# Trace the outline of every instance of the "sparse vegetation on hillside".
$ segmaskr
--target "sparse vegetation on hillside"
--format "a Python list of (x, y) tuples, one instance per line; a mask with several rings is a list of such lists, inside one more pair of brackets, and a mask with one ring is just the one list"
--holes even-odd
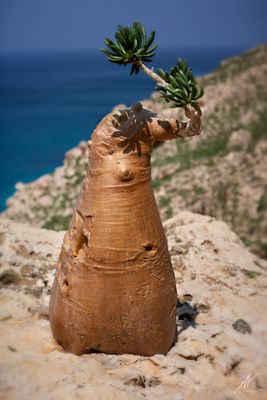
[[(225, 220), (253, 251), (267, 258), (267, 104), (267, 45), (264, 45), (226, 61), (215, 71), (200, 79), (199, 83), (206, 91), (202, 102), (204, 118), (204, 130), (202, 135), (189, 141), (178, 139), (176, 143), (165, 143), (153, 152), (153, 184), (162, 218), (166, 219), (183, 209), (210, 215)], [(82, 145), (67, 154), (63, 168), (56, 170), (54, 174), (31, 184), (24, 185), (9, 202), (9, 209), (4, 213), (15, 220), (28, 221), (34, 225), (55, 229), (66, 229), (68, 224), (83, 177), (86, 171), (87, 155), (86, 144)], [(180, 116), (178, 111), (168, 108), (158, 93), (154, 93), (150, 99), (143, 102), (144, 106), (168, 116)]]
[[(267, 206), (266, 201), (267, 165), (267, 88), (265, 83), (267, 76), (267, 46), (263, 46), (226, 61), (217, 71), (199, 80), (205, 90), (204, 105), (204, 134), (190, 143), (186, 141), (178, 141), (176, 149), (167, 144), (155, 150), (153, 163), (157, 168), (154, 173), (156, 197), (168, 196), (172, 199), (170, 205), (175, 213), (181, 209), (188, 209), (192, 211), (210, 215), (225, 220), (239, 235), (250, 248), (263, 257), (267, 257)], [(156, 95), (151, 103), (156, 103)]]

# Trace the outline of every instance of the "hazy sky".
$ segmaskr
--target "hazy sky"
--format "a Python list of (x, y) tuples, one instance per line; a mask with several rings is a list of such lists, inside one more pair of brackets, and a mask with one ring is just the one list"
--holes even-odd
[(157, 43), (162, 47), (218, 47), (227, 46), (247, 48), (267, 41), (267, 0), (148, 0), (52, 0), (0, 0), (0, 51), (37, 51), (100, 48), (105, 37), (112, 36), (118, 24), (127, 25), (138, 19), (149, 30), (155, 29), (157, 33)]

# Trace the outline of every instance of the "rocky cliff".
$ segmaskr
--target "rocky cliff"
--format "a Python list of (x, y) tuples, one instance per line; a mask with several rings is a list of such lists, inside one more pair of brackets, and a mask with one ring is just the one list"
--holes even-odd
[[(200, 79), (200, 83), (205, 89), (202, 107), (204, 112), (202, 136), (165, 144), (155, 149), (153, 157), (153, 178), (156, 197), (163, 219), (167, 219), (181, 210), (187, 209), (199, 213), (213, 216), (225, 220), (253, 251), (266, 258), (267, 254), (267, 149), (266, 117), (267, 113), (267, 44), (227, 60), (214, 72)], [(59, 230), (67, 228), (82, 180), (86, 171), (88, 151), (84, 142), (66, 154), (63, 166), (56, 169), (53, 174), (46, 175), (29, 184), (17, 184), (15, 195), (8, 200), (8, 207), (4, 214), (11, 219), (22, 222), (27, 222), (34, 226)], [(144, 106), (168, 116), (179, 116), (178, 111), (168, 108), (155, 92), (150, 99), (143, 102)]]
[(104, 400), (108, 399), (131, 400), (139, 399), (190, 400), (206, 398), (210, 400), (243, 399), (266, 399), (267, 383), (267, 318), (266, 314), (267, 276), (267, 263), (248, 251), (226, 224), (211, 217), (183, 212), (165, 222), (165, 227), (175, 273), (178, 294), (177, 311), (178, 341), (166, 356), (143, 357), (131, 355), (88, 354), (79, 357), (65, 352), (52, 338), (48, 318), (48, 303), (50, 290), (64, 233), (35, 228), (0, 218), (0, 239), (1, 247), (0, 260), (1, 310), (0, 315), (1, 387), (0, 398), (9, 400), (40, 399), (45, 400), (64, 399), (85, 399)]

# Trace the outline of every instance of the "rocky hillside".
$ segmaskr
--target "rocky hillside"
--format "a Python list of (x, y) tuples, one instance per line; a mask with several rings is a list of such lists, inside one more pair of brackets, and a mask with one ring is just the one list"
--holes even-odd
[[(181, 210), (186, 209), (199, 213), (214, 216), (227, 222), (251, 249), (263, 257), (267, 258), (267, 97), (267, 45), (263, 45), (238, 56), (227, 60), (214, 72), (200, 79), (200, 84), (205, 88), (205, 95), (202, 101), (203, 113), (203, 132), (200, 137), (166, 143), (155, 149), (152, 162), (153, 166), (153, 181), (156, 197), (163, 219), (169, 218)], [(3, 214), (17, 221), (28, 222), (35, 226), (56, 229), (65, 229), (68, 225), (77, 195), (86, 169), (88, 153), (86, 143), (81, 143), (78, 147), (68, 152), (65, 157), (64, 166), (57, 169), (53, 174), (45, 176), (30, 184), (18, 184), (16, 193), (8, 202), (8, 210)], [(168, 116), (179, 116), (175, 110), (167, 108), (155, 92), (150, 99), (142, 102), (145, 106)]]
[(1, 296), (0, 329), (1, 334), (0, 347), (1, 380), (0, 385), (0, 398), (8, 400), (40, 399), (44, 400), (65, 399), (101, 399), (136, 400), (140, 399), (157, 400), (197, 400), (201, 399), (218, 400), (266, 399), (267, 383), (267, 317), (266, 313), (267, 277), (267, 263), (248, 251), (237, 237), (224, 222), (220, 222), (211, 217), (183, 212), (168, 220), (165, 224), (177, 285), (178, 296), (177, 311), (178, 341), (166, 356), (158, 355), (147, 357), (124, 355), (88, 354), (79, 357), (65, 352), (52, 338), (48, 317), (48, 303), (50, 290), (64, 233), (35, 228), (0, 218), (0, 274)]

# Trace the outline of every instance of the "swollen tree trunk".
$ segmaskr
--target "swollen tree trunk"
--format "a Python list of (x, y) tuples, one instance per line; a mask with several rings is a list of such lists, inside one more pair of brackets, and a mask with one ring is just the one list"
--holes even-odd
[(176, 285), (165, 236), (151, 185), (150, 157), (154, 140), (166, 140), (179, 137), (192, 136), (200, 132), (200, 118), (197, 112), (189, 111), (187, 113), (191, 120), (186, 122), (163, 118), (145, 109), (138, 103), (130, 109), (121, 110), (118, 114), (110, 114), (104, 118), (96, 128), (90, 142), (90, 152), (88, 172), (83, 184), (69, 230), (65, 235), (50, 299), (50, 321), (54, 337), (66, 350), (79, 354), (97, 351), (106, 353), (152, 355), (156, 353), (166, 354), (174, 342), (176, 334)]

